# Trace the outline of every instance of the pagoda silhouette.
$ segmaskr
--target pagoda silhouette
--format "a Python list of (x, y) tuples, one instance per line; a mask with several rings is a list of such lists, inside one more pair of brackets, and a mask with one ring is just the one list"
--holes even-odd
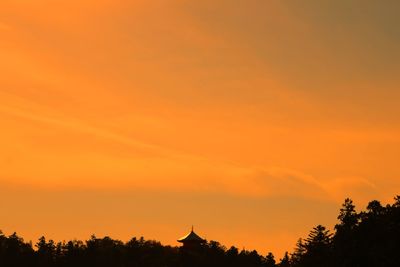
[(186, 249), (190, 249), (190, 250), (199, 248), (203, 245), (202, 244), (206, 243), (206, 240), (202, 238), (194, 232), (193, 225), (191, 231), (191, 232), (181, 238), (177, 240), (178, 242), (182, 243), (182, 248)]

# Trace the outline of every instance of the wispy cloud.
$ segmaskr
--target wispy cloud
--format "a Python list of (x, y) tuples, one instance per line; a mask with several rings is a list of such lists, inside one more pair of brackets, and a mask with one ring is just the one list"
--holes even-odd
[(116, 142), (134, 147), (138, 147), (151, 150), (155, 152), (167, 155), (171, 154), (172, 152), (162, 147), (156, 145), (143, 142), (137, 140), (132, 138), (99, 128), (90, 125), (78, 120), (71, 118), (60, 118), (39, 114), (18, 108), (2, 105), (0, 107), (0, 111), (9, 114), (30, 120), (48, 124), (83, 133), (93, 135), (112, 140)]
[(333, 177), (329, 179), (320, 179), (312, 175), (291, 169), (275, 167), (260, 167), (258, 168), (243, 168), (230, 176), (228, 175), (220, 179), (220, 183), (221, 189), (234, 194), (245, 195), (251, 197), (298, 197), (308, 199), (331, 201), (341, 203), (345, 197), (353, 197), (358, 200), (364, 202), (380, 196), (379, 190), (375, 184), (365, 178), (357, 177)]
[[(377, 195), (378, 190), (375, 184), (364, 178), (358, 177), (333, 177), (323, 180), (318, 177), (294, 169), (270, 166), (251, 166), (228, 159), (221, 159), (184, 152), (159, 145), (142, 141), (133, 137), (116, 132), (107, 128), (94, 125), (90, 122), (64, 114), (60, 115), (57, 111), (16, 95), (4, 93), (0, 93), (4, 102), (0, 107), (1, 113), (62, 129), (64, 133), (72, 132), (81, 135), (81, 150), (85, 150), (85, 141), (93, 137), (116, 143), (132, 151), (141, 150), (141, 158), (134, 157), (122, 158), (114, 156), (111, 148), (101, 155), (92, 153), (88, 150), (92, 158), (87, 160), (77, 155), (72, 158), (67, 159), (72, 167), (67, 169), (59, 162), (54, 162), (55, 166), (60, 165), (59, 170), (42, 169), (43, 182), (38, 178), (34, 178), (36, 185), (45, 183), (49, 186), (57, 185), (70, 186), (86, 186), (102, 188), (114, 188), (120, 190), (124, 188), (140, 188), (146, 190), (192, 191), (230, 194), (248, 197), (295, 197), (340, 202), (347, 196), (354, 195), (363, 201)], [(65, 176), (65, 179), (48, 180), (53, 176)], [(65, 148), (59, 147), (58, 153), (62, 154)], [(31, 180), (21, 179), (22, 183)]]
[(323, 186), (330, 194), (335, 200), (341, 201), (347, 197), (354, 198), (363, 203), (374, 199), (383, 197), (377, 185), (367, 179), (362, 177), (349, 176), (347, 177), (341, 177), (329, 180), (325, 182)]

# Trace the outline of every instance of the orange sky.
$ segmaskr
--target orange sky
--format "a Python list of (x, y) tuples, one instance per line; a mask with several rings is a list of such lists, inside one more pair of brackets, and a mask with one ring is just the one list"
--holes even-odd
[(87, 238), (93, 233), (127, 240), (133, 235), (156, 239), (171, 245), (194, 224), (199, 234), (227, 245), (274, 252), (280, 257), (284, 250), (291, 250), (299, 237), (304, 237), (315, 224), (334, 225), (340, 204), (346, 196), (352, 197), (361, 209), (368, 200), (376, 198), (388, 203), (400, 188), (398, 152), (400, 148), (399, 64), (400, 58), (399, 1), (387, 1), (384, 5), (372, 0), (354, 1), (310, 1), (306, 2), (250, 0), (189, 1), (181, 0), (130, 1), (92, 0), (3, 0), (0, 4), (0, 192), (0, 228), (6, 233), (16, 231), (29, 240), (44, 234), (54, 239)]

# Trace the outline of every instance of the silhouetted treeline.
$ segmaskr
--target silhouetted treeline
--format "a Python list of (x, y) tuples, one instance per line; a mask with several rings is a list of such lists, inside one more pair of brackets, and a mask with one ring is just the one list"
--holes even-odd
[(339, 212), (338, 221), (332, 233), (323, 226), (319, 225), (313, 228), (306, 239), (299, 239), (292, 254), (287, 253), (277, 261), (272, 253), (261, 255), (256, 251), (240, 250), (235, 247), (227, 248), (215, 241), (210, 241), (196, 250), (185, 250), (177, 247), (165, 246), (156, 241), (134, 238), (125, 243), (108, 237), (100, 238), (93, 236), (88, 240), (84, 241), (75, 240), (66, 242), (55, 242), (42, 237), (34, 244), (26, 242), (16, 234), (5, 236), (0, 230), (0, 267), (18, 267), (22, 266), (43, 267), (92, 267), (101, 266), (124, 267), (215, 267), (273, 267), (277, 266), (282, 267), (383, 267), (400, 266), (400, 196), (396, 196), (394, 204), (383, 206), (376, 200), (370, 202), (365, 211), (357, 212), (351, 199), (346, 199)]

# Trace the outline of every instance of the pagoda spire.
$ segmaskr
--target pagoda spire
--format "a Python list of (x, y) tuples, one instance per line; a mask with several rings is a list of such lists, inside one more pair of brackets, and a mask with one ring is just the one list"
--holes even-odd
[(178, 242), (183, 243), (183, 247), (188, 248), (194, 248), (202, 246), (200, 245), (207, 242), (206, 241), (206, 240), (197, 235), (194, 231), (194, 227), (192, 224), (191, 232), (186, 235), (183, 237), (177, 240)]

